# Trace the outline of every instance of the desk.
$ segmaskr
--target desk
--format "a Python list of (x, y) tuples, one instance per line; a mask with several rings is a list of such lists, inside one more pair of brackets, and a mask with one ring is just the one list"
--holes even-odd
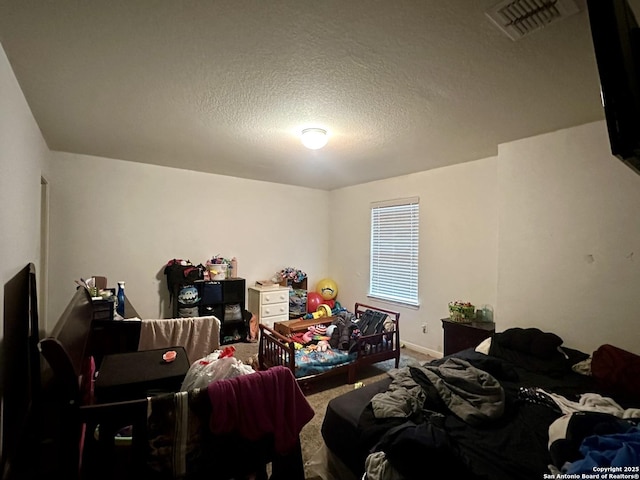
[[(104, 356), (95, 383), (95, 395), (98, 402), (103, 403), (139, 399), (150, 395), (180, 391), (183, 379), (191, 366), (184, 348), (180, 346), (175, 347), (114, 354)], [(177, 352), (176, 359), (172, 362), (165, 362), (162, 357), (167, 350), (173, 350)]]

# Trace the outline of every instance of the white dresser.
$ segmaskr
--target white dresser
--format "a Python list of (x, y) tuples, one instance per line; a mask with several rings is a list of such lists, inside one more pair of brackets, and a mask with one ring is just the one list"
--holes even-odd
[(289, 321), (289, 288), (287, 287), (264, 289), (255, 286), (248, 288), (248, 310), (258, 317), (259, 323), (264, 324), (272, 328), (275, 322), (284, 321)]

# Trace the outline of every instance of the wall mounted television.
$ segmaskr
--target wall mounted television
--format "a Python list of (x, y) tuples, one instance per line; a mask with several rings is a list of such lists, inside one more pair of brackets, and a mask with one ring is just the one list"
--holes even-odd
[(587, 0), (588, 13), (597, 66), (599, 75), (602, 101), (612, 154), (622, 160), (640, 175), (640, 30), (632, 8), (628, 0)]

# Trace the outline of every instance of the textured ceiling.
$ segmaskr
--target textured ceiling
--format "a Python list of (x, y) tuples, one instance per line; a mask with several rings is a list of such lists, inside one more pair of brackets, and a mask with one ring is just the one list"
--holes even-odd
[[(495, 0), (367, 0), (222, 0), (92, 0), (0, 0), (0, 40), (48, 146), (52, 149), (328, 190), (496, 155), (498, 144), (604, 118), (585, 2), (577, 0), (581, 12), (514, 42), (497, 29), (483, 13)], [(296, 135), (306, 126), (323, 126), (331, 133), (328, 145), (320, 151), (304, 149)]]

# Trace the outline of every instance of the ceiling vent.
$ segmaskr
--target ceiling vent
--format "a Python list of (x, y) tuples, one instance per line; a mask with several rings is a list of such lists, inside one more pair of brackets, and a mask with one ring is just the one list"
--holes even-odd
[(550, 24), (579, 12), (579, 9), (574, 0), (505, 0), (488, 9), (485, 13), (494, 24), (510, 38), (515, 41)]

